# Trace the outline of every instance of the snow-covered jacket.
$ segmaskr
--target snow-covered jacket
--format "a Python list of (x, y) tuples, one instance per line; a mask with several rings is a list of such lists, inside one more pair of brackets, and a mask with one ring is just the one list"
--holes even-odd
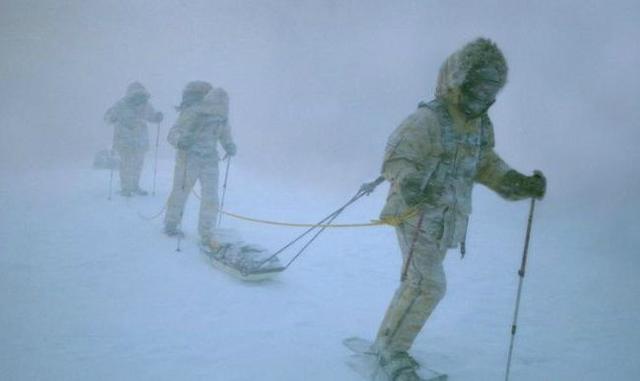
[[(502, 84), (506, 83), (506, 63), (494, 44), (487, 40), (479, 39), (469, 44), (448, 58), (440, 70), (436, 99), (428, 103), (421, 103), (416, 111), (405, 120), (391, 135), (388, 142), (382, 167), (382, 176), (392, 184), (380, 218), (403, 218), (412, 207), (418, 207), (418, 213), (427, 213), (430, 220), (440, 221), (442, 229), (433, 236), (447, 247), (454, 247), (465, 239), (469, 215), (471, 211), (471, 193), (474, 182), (483, 184), (505, 197), (510, 197), (500, 185), (501, 178), (511, 169), (494, 151), (494, 137), (492, 124), (487, 113), (465, 123), (454, 123), (447, 104), (455, 102), (468, 70), (489, 59), (492, 64), (499, 66)], [(407, 205), (402, 189), (407, 178), (418, 178), (422, 190), (433, 195), (416, 206)]]
[(138, 82), (133, 82), (127, 89), (126, 95), (106, 112), (104, 118), (107, 123), (114, 125), (114, 149), (119, 150), (126, 149), (147, 151), (149, 148), (149, 136), (147, 122), (159, 123), (162, 119), (162, 114), (156, 111), (148, 101), (138, 104), (131, 102), (136, 97), (140, 97), (149, 98), (149, 94), (145, 88)]
[(220, 143), (226, 151), (234, 150), (235, 146), (232, 139), (230, 126), (228, 122), (228, 97), (225, 91), (219, 88), (213, 88), (201, 102), (185, 109), (181, 112), (176, 122), (169, 132), (167, 139), (170, 144), (178, 149), (186, 151), (190, 154), (202, 157), (218, 159), (217, 143)]

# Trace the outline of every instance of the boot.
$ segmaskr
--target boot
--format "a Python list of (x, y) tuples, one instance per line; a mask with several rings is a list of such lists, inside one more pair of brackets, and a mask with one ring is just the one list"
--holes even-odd
[(391, 354), (378, 354), (378, 361), (379, 371), (383, 373), (389, 381), (421, 381), (421, 378), (417, 375), (416, 370), (418, 369), (419, 365), (416, 360), (411, 357), (407, 352), (398, 352)]
[(181, 229), (174, 225), (165, 225), (164, 232), (167, 236), (172, 237), (177, 237), (184, 238), (185, 234), (184, 233)]
[(220, 242), (215, 239), (208, 236), (202, 236), (201, 239), (201, 245), (202, 245), (215, 252), (219, 250), (221, 246)]

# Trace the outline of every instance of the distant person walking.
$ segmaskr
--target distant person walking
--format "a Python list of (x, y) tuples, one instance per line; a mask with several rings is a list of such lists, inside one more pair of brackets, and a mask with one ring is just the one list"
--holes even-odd
[(147, 122), (160, 123), (163, 119), (163, 114), (155, 110), (149, 102), (150, 94), (140, 82), (133, 82), (127, 88), (126, 95), (107, 111), (104, 118), (107, 123), (114, 125), (113, 147), (118, 153), (120, 157), (120, 169), (121, 195), (127, 197), (134, 195), (147, 195), (148, 192), (140, 188), (139, 182), (144, 163), (144, 157), (149, 148), (149, 138)]

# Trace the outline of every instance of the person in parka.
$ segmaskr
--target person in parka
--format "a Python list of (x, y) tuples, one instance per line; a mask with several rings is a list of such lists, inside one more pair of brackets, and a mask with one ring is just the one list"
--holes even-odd
[(135, 195), (147, 195), (148, 193), (140, 188), (139, 181), (144, 162), (144, 157), (149, 148), (149, 138), (147, 122), (160, 123), (163, 118), (163, 114), (155, 110), (149, 101), (150, 93), (138, 82), (133, 82), (127, 88), (126, 95), (107, 111), (104, 118), (107, 123), (114, 125), (113, 149), (117, 151), (120, 157), (120, 169), (121, 195), (128, 197)]
[(201, 101), (195, 101), (183, 108), (178, 119), (170, 131), (168, 137), (169, 143), (177, 149), (173, 186), (171, 194), (167, 202), (167, 209), (164, 222), (164, 231), (168, 236), (184, 235), (179, 228), (182, 219), (185, 203), (195, 183), (199, 180), (201, 185), (201, 199), (198, 228), (201, 242), (208, 245), (212, 239), (218, 213), (218, 179), (219, 175), (218, 166), (219, 158), (217, 146), (219, 142), (228, 156), (236, 155), (236, 146), (232, 139), (228, 118), (229, 99), (226, 91), (221, 88), (212, 88)]
[(434, 100), (424, 103), (397, 128), (389, 138), (382, 167), (382, 176), (391, 183), (387, 200), (380, 216), (382, 220), (395, 225), (403, 260), (400, 285), (395, 293), (379, 329), (374, 346), (378, 354), (379, 365), (390, 380), (419, 380), (416, 371), (417, 363), (407, 354), (414, 340), (445, 293), (446, 285), (443, 263), (447, 250), (460, 245), (463, 252), (468, 220), (471, 210), (471, 194), (474, 183), (481, 183), (508, 200), (543, 197), (546, 189), (546, 179), (538, 170), (531, 176), (524, 175), (510, 168), (494, 150), (493, 126), (487, 112), (507, 80), (507, 65), (503, 54), (492, 41), (479, 37), (451, 55), (441, 67)]

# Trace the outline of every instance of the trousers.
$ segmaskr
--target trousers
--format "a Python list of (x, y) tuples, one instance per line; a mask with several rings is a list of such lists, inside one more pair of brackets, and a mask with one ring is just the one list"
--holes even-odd
[(176, 156), (176, 161), (172, 191), (167, 203), (167, 210), (165, 214), (165, 227), (174, 228), (181, 223), (187, 198), (198, 180), (201, 186), (201, 194), (198, 229), (201, 238), (205, 240), (211, 238), (217, 221), (218, 211), (218, 156), (202, 156), (179, 150)]
[(423, 216), (416, 216), (395, 227), (403, 259), (402, 270), (406, 269), (406, 277), (401, 282), (392, 299), (378, 332), (375, 343), (377, 349), (388, 353), (407, 352), (429, 317), (446, 292), (446, 279), (443, 267), (443, 263), (447, 249), (447, 245), (443, 245), (441, 241), (444, 235), (444, 222), (441, 214), (432, 215), (423, 211)]
[(120, 157), (120, 167), (119, 172), (121, 187), (122, 192), (132, 192), (139, 189), (139, 182), (144, 163), (145, 150), (140, 150), (123, 148), (118, 150)]

